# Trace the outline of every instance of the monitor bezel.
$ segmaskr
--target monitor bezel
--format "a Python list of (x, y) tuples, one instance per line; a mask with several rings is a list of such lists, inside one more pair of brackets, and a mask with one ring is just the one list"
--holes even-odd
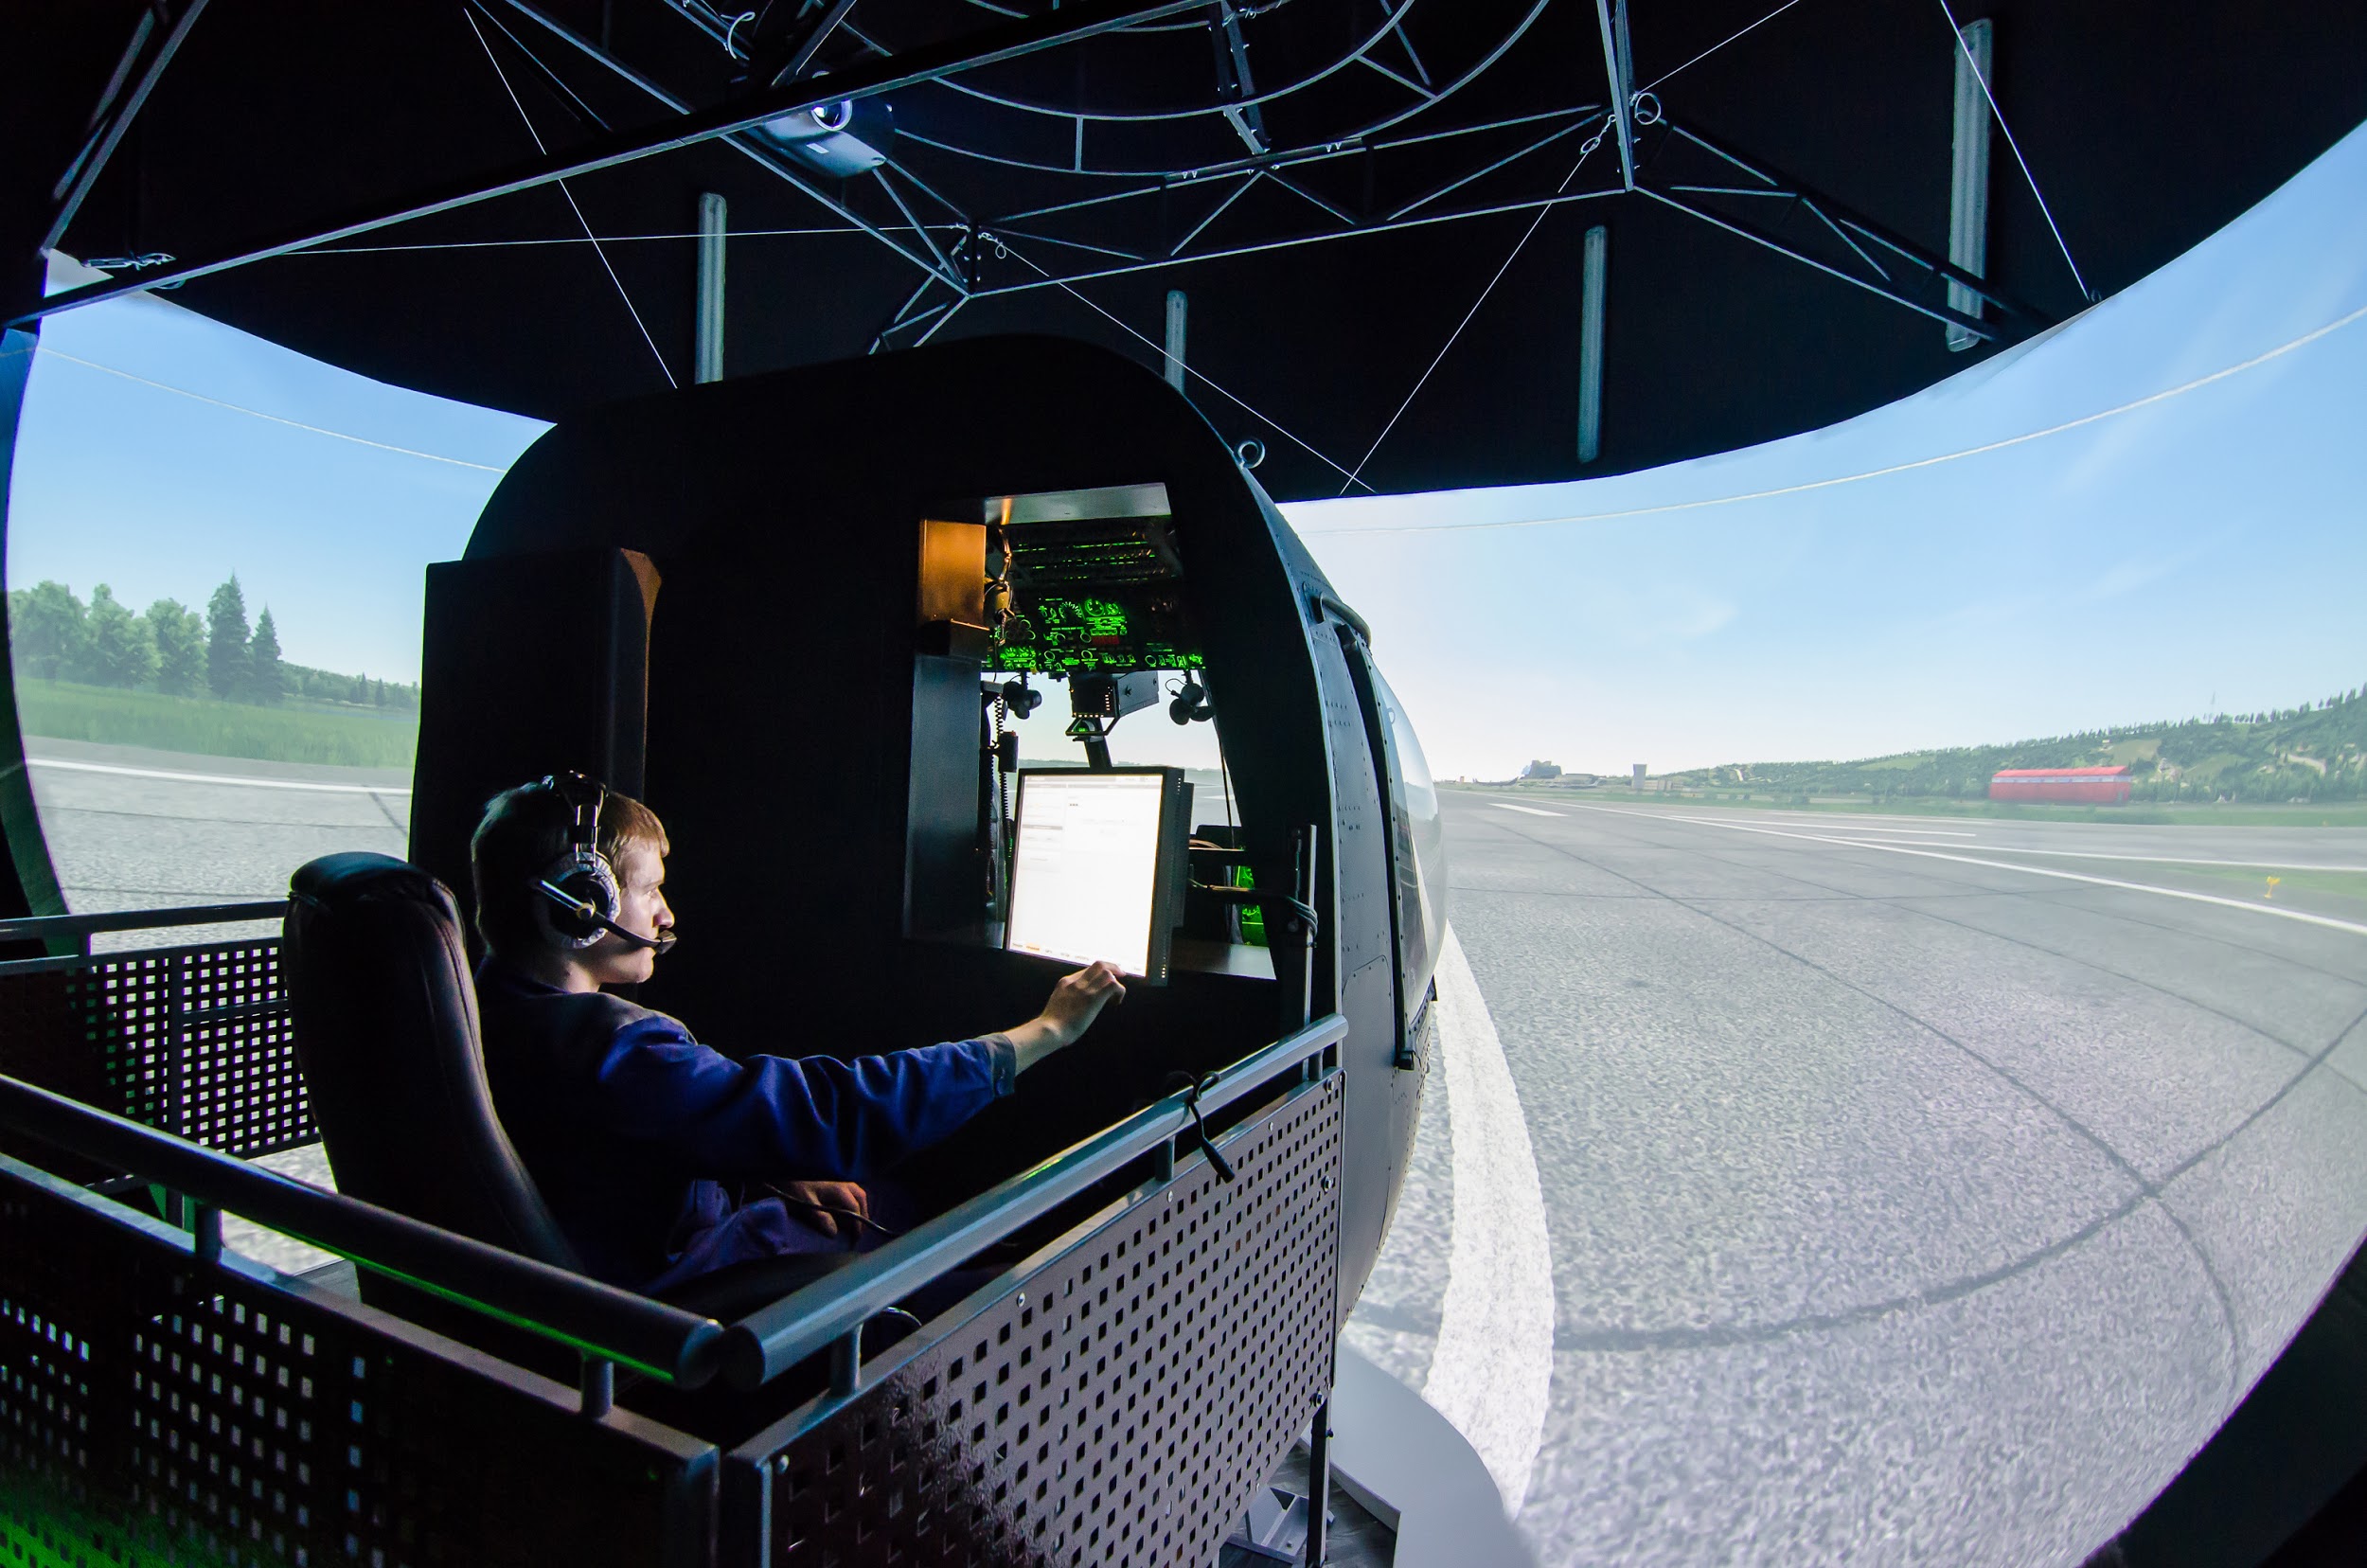
[(1018, 785), (1014, 798), (1003, 948), (1018, 956), (1059, 965), (1076, 965), (1081, 961), (1014, 948), (1011, 943), (1018, 903), (1019, 856), (1030, 779), (1043, 777), (1061, 779), (1128, 776), (1158, 776), (1162, 781), (1158, 835), (1158, 856), (1154, 870), (1146, 971), (1128, 979), (1163, 987), (1169, 978), (1173, 934), (1184, 914), (1184, 883), (1188, 875), (1189, 809), (1184, 769), (1176, 766), (1136, 765), (1108, 767), (1023, 767), (1016, 771)]

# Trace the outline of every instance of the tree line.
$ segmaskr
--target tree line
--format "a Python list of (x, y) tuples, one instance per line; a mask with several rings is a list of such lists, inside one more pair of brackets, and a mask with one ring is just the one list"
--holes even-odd
[(1982, 798), (1998, 770), (2125, 764), (2129, 770), (2132, 801), (2345, 801), (2367, 797), (2367, 687), (2356, 687), (2302, 706), (2098, 730), (2000, 745), (1954, 748), (1847, 762), (1799, 762), (1730, 765), (1675, 775), (1685, 784), (1800, 794), (1865, 793), (1878, 800), (1895, 797)]
[(17, 668), (33, 677), (264, 705), (295, 699), (400, 710), (417, 710), (418, 686), (318, 669), (284, 661), (271, 610), (266, 605), (250, 628), (243, 591), (235, 574), (214, 591), (202, 614), (172, 598), (160, 598), (138, 615), (116, 599), (108, 584), (97, 584), (87, 606), (64, 584), (50, 579), (9, 594), (9, 639)]

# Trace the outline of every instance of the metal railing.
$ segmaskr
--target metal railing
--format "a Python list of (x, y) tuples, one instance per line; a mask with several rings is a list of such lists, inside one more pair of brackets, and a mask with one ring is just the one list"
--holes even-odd
[[(1176, 1142), (1195, 1122), (1191, 1096), (1180, 1092), (1006, 1181), (736, 1323), (726, 1330), (721, 1352), (724, 1376), (738, 1389), (756, 1387), (826, 1348), (833, 1350), (833, 1392), (853, 1393), (860, 1381), (862, 1325), (918, 1289), (1147, 1154), (1160, 1154), (1163, 1174), (1171, 1174)], [(1348, 1024), (1333, 1013), (1247, 1057), (1207, 1080), (1195, 1096), (1201, 1116), (1234, 1103), (1295, 1066), (1312, 1079), (1311, 1060), (1344, 1040)]]
[(201, 1258), (220, 1254), (220, 1214), (233, 1212), (418, 1290), (562, 1344), (593, 1362), (614, 1363), (689, 1388), (712, 1379), (723, 1330), (716, 1321), (287, 1177), (11, 1078), (0, 1076), (0, 1127), (162, 1185), (199, 1204), (195, 1246)]
[(82, 955), (88, 955), (89, 937), (97, 934), (146, 929), (282, 919), (288, 907), (286, 899), (267, 900), (160, 909), (28, 917), (0, 919), (0, 943), (27, 940), (74, 940)]
[(1245, 1058), (1205, 1082), (1195, 1096), (1174, 1094), (730, 1326), (289, 1178), (20, 1080), (0, 1075), (0, 1127), (169, 1187), (198, 1204), (198, 1252), (219, 1253), (221, 1212), (236, 1213), (391, 1278), (566, 1345), (587, 1358), (586, 1408), (606, 1408), (600, 1362), (620, 1364), (685, 1387), (701, 1386), (721, 1369), (736, 1387), (753, 1389), (826, 1348), (833, 1352), (833, 1387), (851, 1394), (859, 1380), (862, 1325), (911, 1293), (1146, 1155), (1158, 1155), (1163, 1173), (1172, 1173), (1176, 1143), (1205, 1114), (1235, 1103), (1295, 1066), (1307, 1079), (1320, 1075), (1314, 1060), (1345, 1038), (1347, 1023), (1332, 1014)]

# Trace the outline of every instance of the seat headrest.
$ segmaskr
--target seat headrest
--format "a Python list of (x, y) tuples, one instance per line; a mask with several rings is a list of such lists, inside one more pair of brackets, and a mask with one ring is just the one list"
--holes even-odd
[(393, 900), (423, 902), (438, 906), (457, 920), (457, 913), (452, 895), (437, 880), (409, 863), (372, 851), (347, 851), (319, 857), (299, 867), (290, 881), (291, 898), (324, 912), (333, 912), (364, 900)]

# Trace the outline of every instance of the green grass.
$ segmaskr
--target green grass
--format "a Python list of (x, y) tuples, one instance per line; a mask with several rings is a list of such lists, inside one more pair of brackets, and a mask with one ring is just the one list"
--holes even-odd
[(22, 730), (31, 736), (259, 760), (402, 769), (413, 762), (418, 734), (416, 716), (386, 719), (291, 707), (269, 707), (20, 677), (15, 687)]
[[(2224, 865), (2200, 865), (2182, 864), (2170, 866), (2146, 865), (2144, 869), (2150, 874), (2165, 872), (2229, 884), (2225, 891), (2241, 896), (2247, 894), (2271, 901), (2281, 901), (2299, 892), (2330, 893), (2367, 903), (2367, 873), (2283, 869)], [(2270, 875), (2279, 879), (2272, 888), (2268, 882)]]
[(1892, 796), (1884, 799), (1816, 799), (1804, 803), (1794, 796), (1716, 792), (1701, 796), (1635, 793), (1618, 787), (1584, 791), (1449, 784), (1445, 786), (1535, 797), (1542, 806), (1563, 798), (1573, 804), (1630, 805), (1747, 809), (1848, 815), (1880, 815), (2098, 823), (2142, 826), (2367, 827), (2367, 802), (2284, 804), (2133, 803), (2118, 807), (2031, 804), (1968, 799)]

